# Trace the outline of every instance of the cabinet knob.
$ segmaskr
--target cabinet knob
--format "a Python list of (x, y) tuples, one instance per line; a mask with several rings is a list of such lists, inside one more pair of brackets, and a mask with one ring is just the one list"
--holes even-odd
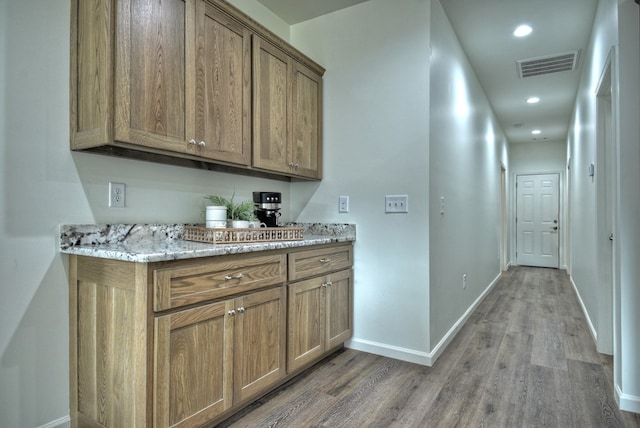
[(322, 258), (321, 260), (320, 258), (320, 263), (324, 263), (323, 264), (331, 262), (331, 259), (329, 258)]
[(329, 285), (327, 283), (322, 283), (321, 287), (325, 288)]
[(327, 285), (328, 286), (332, 286), (332, 282), (331, 281), (327, 282), (326, 286)]
[(228, 310), (228, 315), (233, 316), (235, 316), (236, 313), (235, 310), (230, 310), (229, 312)]
[(240, 307), (237, 309), (238, 313), (243, 313), (245, 312), (245, 308), (244, 307)]
[(189, 144), (192, 145), (196, 146), (194, 145), (196, 145), (196, 141), (194, 139), (190, 139), (192, 140), (189, 140)]
[(227, 274), (224, 278), (226, 281), (234, 279), (240, 279), (244, 277), (244, 274), (242, 273), (239, 274), (234, 276), (228, 275)]
[(206, 145), (207, 144), (203, 141), (200, 141), (199, 146), (201, 147), (205, 147)]

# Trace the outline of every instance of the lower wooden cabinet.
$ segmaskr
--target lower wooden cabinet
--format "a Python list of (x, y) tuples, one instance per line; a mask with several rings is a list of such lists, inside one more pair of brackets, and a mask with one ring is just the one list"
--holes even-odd
[(154, 369), (156, 381), (154, 385), (154, 427), (189, 427), (203, 425), (238, 403), (267, 390), (285, 375), (286, 305), (286, 288), (282, 286), (277, 288), (253, 293), (242, 297), (156, 317), (154, 323), (155, 328)]
[(288, 371), (292, 372), (313, 362), (329, 351), (338, 347), (352, 335), (352, 272), (350, 269), (323, 276), (301, 281), (288, 285), (289, 293), (288, 360)]
[[(352, 335), (352, 296), (351, 243), (313, 247), (303, 250), (285, 250), (153, 263), (138, 263), (74, 255), (69, 258), (70, 350), (70, 402), (72, 427), (201, 427), (217, 423), (322, 358)], [(287, 269), (290, 259), (295, 269)]]

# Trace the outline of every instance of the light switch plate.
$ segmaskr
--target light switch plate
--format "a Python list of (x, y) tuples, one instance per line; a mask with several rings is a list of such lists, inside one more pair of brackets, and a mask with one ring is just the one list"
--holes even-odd
[(349, 196), (339, 196), (339, 213), (348, 213), (349, 211)]
[(385, 213), (408, 213), (408, 195), (386, 195), (385, 198)]

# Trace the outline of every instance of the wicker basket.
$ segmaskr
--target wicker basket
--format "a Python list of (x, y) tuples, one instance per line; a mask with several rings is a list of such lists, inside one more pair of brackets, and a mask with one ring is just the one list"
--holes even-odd
[(185, 240), (209, 243), (242, 243), (265, 242), (282, 241), (303, 240), (303, 227), (278, 227), (256, 228), (207, 228), (200, 226), (185, 226), (183, 238)]

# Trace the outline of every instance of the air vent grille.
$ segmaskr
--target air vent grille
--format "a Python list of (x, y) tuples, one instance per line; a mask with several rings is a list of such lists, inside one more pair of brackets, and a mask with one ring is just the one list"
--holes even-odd
[(566, 71), (572, 71), (577, 68), (578, 62), (579, 51), (573, 51), (554, 55), (527, 59), (519, 60), (517, 61), (519, 77), (524, 78)]

